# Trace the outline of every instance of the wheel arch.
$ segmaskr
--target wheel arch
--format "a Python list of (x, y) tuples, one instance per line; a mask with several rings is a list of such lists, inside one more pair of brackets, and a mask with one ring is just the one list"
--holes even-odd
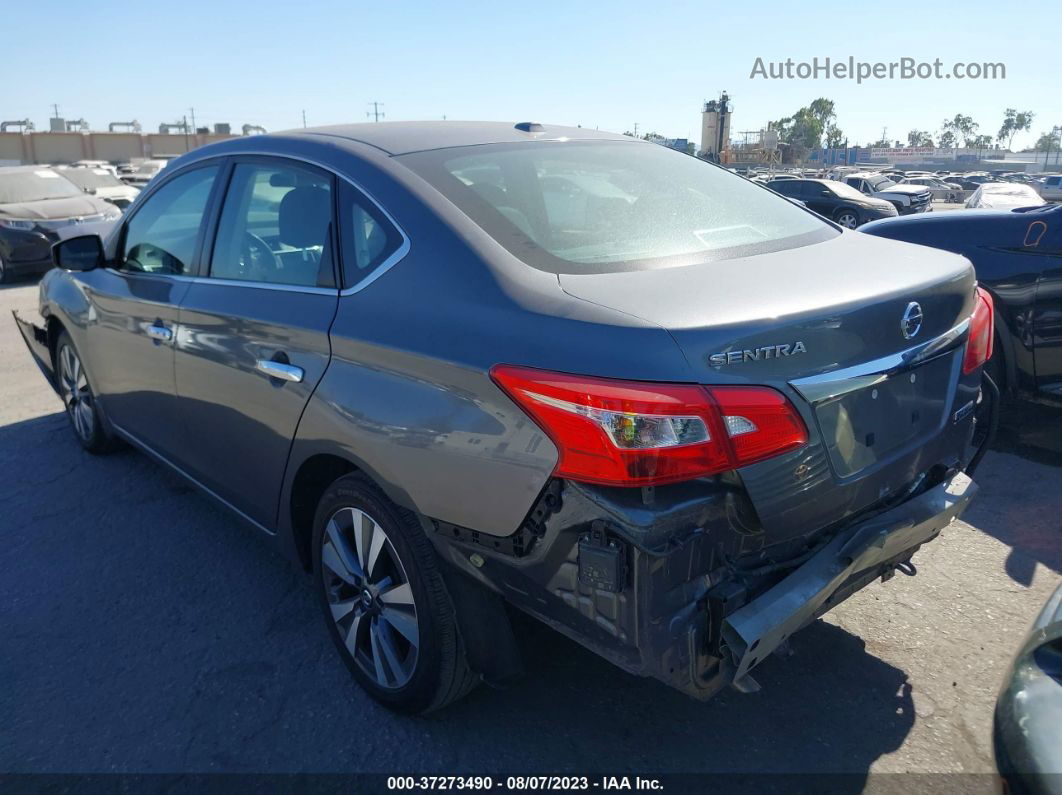
[(364, 471), (348, 458), (332, 453), (316, 453), (302, 461), (291, 480), (290, 493), (287, 502), (287, 518), (290, 523), (290, 535), (297, 561), (305, 571), (312, 570), (312, 552), (313, 522), (318, 503), (326, 490), (333, 482), (344, 475)]
[(58, 338), (67, 329), (61, 320), (54, 314), (50, 314), (47, 319), (46, 324), (46, 329), (48, 349), (51, 356), (51, 361), (53, 368), (53, 372), (57, 364), (56, 359)]

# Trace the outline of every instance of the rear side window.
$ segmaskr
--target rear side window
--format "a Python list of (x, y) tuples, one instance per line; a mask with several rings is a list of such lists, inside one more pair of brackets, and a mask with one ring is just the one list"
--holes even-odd
[(210, 277), (221, 279), (310, 287), (335, 287), (333, 248), (332, 244), (333, 190), (331, 177), (324, 173), (291, 164), (236, 163), (224, 202), (211, 261)]
[(339, 213), (340, 221), (339, 227), (345, 286), (352, 287), (365, 279), (399, 249), (403, 241), (400, 233), (375, 204), (370, 201), (348, 183), (341, 181), (339, 189), (340, 205)]
[(179, 275), (187, 273), (191, 266), (206, 207), (218, 170), (218, 166), (210, 166), (184, 173), (167, 182), (147, 198), (127, 224), (124, 233), (124, 255), (120, 269), (134, 272)]
[(546, 141), (443, 149), (410, 154), (397, 158), (449, 198), (476, 224), (525, 263), (551, 272), (580, 273), (672, 267), (784, 249), (824, 240), (838, 233), (816, 216), (723, 169), (664, 147), (631, 141)]

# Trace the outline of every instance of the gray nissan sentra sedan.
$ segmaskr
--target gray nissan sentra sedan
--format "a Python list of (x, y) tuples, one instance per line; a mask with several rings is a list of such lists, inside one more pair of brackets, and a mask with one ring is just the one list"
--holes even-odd
[(224, 141), (184, 155), (149, 185), (105, 238), (85, 234), (59, 243), (40, 289), (40, 322), (18, 319), (28, 346), (64, 401), (77, 441), (94, 454), (125, 441), (171, 467), (267, 535), (313, 576), (328, 629), (355, 679), (383, 704), (411, 713), (441, 707), (485, 680), (499, 683), (520, 673), (520, 661), (506, 604), (528, 612), (629, 672), (652, 677), (701, 699), (726, 686), (755, 688), (750, 672), (793, 633), (872, 580), (915, 571), (910, 557), (964, 511), (976, 490), (968, 472), (981, 453), (982, 366), (992, 345), (992, 307), (964, 257), (848, 231), (717, 166), (626, 136), (532, 124), (448, 122), (338, 126)]

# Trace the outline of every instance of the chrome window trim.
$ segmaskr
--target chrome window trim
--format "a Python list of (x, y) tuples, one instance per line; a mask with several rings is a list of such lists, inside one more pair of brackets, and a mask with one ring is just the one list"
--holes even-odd
[(207, 276), (192, 276), (181, 274), (168, 274), (139, 271), (126, 271), (109, 266), (105, 268), (123, 276), (147, 277), (157, 279), (163, 279), (178, 282), (209, 284), (221, 286), (246, 287), (251, 288), (336, 296), (340, 291), (335, 287), (328, 288), (312, 286), (306, 286), (238, 280), (212, 278)]
[(146, 274), (142, 272), (123, 271), (119, 268), (110, 268), (120, 273), (136, 273), (140, 275), (164, 276), (168, 278), (195, 282), (199, 281), (220, 284), (333, 295), (349, 296), (361, 291), (370, 285), (404, 258), (411, 248), (410, 239), (400, 224), (372, 194), (350, 177), (337, 171), (334, 166), (305, 156), (256, 149), (212, 155), (184, 164), (167, 176), (166, 180), (154, 186), (144, 201), (168, 182), (191, 168), (207, 165), (216, 160), (248, 156), (268, 157), (291, 160), (315, 166), (346, 182), (372, 203), (397, 231), (403, 241), (393, 253), (353, 285), (344, 289), (334, 288), (308, 287), (238, 280), (214, 279), (208, 276), (191, 276), (172, 274)]
[(900, 352), (857, 365), (816, 375), (793, 380), (789, 383), (797, 392), (811, 403), (816, 404), (883, 382), (892, 376), (910, 369), (934, 357), (949, 351), (965, 341), (971, 322), (968, 318), (939, 336)]
[[(340, 295), (345, 296), (355, 294), (371, 284), (405, 257), (411, 247), (410, 240), (402, 227), (372, 194), (350, 177), (337, 171), (334, 166), (305, 156), (276, 152), (256, 150), (250, 151), (243, 150), (222, 155), (231, 158), (246, 155), (287, 159), (315, 166), (346, 182), (372, 203), (379, 211), (394, 227), (403, 241), (394, 252), (354, 285), (338, 291)], [(336, 288), (300, 288), (296, 286), (274, 285), (279, 288), (292, 287), (297, 291), (322, 290), (331, 294), (336, 292)], [(234, 280), (235, 284), (253, 284)]]

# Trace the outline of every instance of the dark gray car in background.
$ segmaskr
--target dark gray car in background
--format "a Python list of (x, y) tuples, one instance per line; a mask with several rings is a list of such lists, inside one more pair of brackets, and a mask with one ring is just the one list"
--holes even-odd
[(106, 239), (81, 235), (55, 247), (58, 266), (41, 281), (40, 321), (18, 320), (29, 347), (65, 402), (77, 439), (92, 453), (124, 440), (172, 467), (269, 536), (312, 575), (332, 638), (357, 680), (378, 700), (405, 712), (438, 708), (484, 680), (502, 682), (521, 670), (506, 606), (526, 611), (634, 674), (648, 675), (703, 699), (727, 684), (752, 689), (751, 670), (799, 629), (872, 580), (912, 572), (911, 556), (963, 511), (977, 489), (968, 475), (983, 361), (989, 353), (993, 313), (965, 258), (845, 230), (718, 167), (644, 141), (586, 130), (520, 123), (372, 123), (222, 141), (182, 156), (152, 182)]

